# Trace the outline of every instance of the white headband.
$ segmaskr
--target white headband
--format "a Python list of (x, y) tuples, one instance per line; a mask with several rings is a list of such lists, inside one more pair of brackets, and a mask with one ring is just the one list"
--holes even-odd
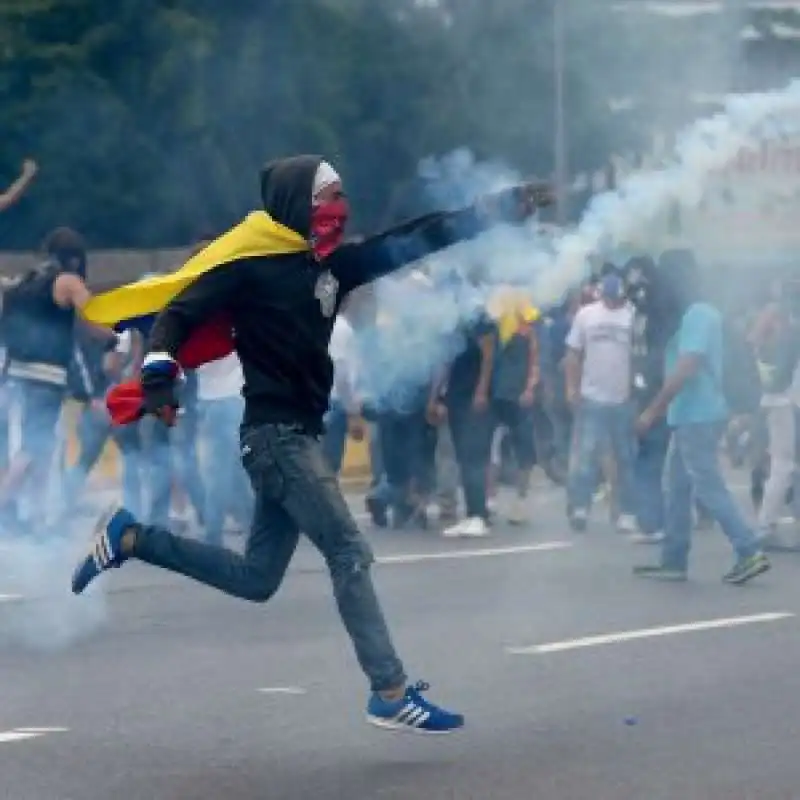
[(314, 180), (312, 191), (312, 198), (315, 199), (324, 189), (333, 184), (341, 181), (340, 176), (328, 162), (322, 161), (317, 170)]

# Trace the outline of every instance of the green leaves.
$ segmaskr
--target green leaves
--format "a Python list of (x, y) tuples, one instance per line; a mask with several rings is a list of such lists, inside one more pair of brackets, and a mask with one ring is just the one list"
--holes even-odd
[[(39, 159), (42, 170), (28, 197), (0, 218), (2, 247), (31, 247), (52, 225), (66, 223), (80, 227), (94, 246), (159, 246), (184, 244), (201, 229), (222, 228), (258, 204), (258, 168), (267, 159), (304, 151), (318, 152), (333, 160), (345, 178), (363, 231), (385, 222), (413, 182), (419, 160), (464, 147), (524, 171), (547, 175), (552, 168), (553, 72), (551, 0), (437, 0), (234, 0), (112, 0), (0, 0), (0, 180), (10, 181), (27, 154)], [(587, 139), (598, 142), (598, 100), (584, 89), (579, 75), (569, 73), (567, 100), (582, 112), (578, 153)], [(573, 63), (586, 42), (574, 48)]]

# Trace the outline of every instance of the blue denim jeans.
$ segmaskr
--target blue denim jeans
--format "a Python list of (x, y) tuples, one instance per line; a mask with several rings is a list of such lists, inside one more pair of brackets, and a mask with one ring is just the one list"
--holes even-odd
[(201, 524), (205, 524), (204, 518), (206, 503), (204, 482), (202, 477), (197, 446), (200, 424), (198, 407), (196, 401), (183, 408), (180, 413), (178, 423), (169, 433), (171, 449), (173, 474), (176, 482), (184, 490), (196, 512)]
[(598, 484), (601, 458), (609, 451), (615, 460), (619, 495), (620, 513), (633, 514), (635, 509), (635, 489), (633, 468), (635, 445), (633, 426), (633, 407), (630, 403), (614, 404), (599, 403), (584, 399), (580, 404), (575, 417), (573, 455), (569, 476), (568, 499), (570, 510), (589, 510)]
[(13, 498), (4, 512), (38, 522), (44, 520), (49, 514), (52, 495), (47, 490), (54, 488), (51, 479), (54, 475), (52, 468), (59, 441), (59, 423), (65, 391), (64, 387), (30, 380), (19, 379), (10, 384), (9, 435), (15, 430), (21, 449), (20, 456), (29, 459), (29, 464)]
[(370, 491), (370, 496), (387, 505), (404, 508), (410, 500), (412, 489), (425, 482), (424, 441), (426, 423), (422, 412), (403, 413), (394, 411), (384, 411), (379, 415), (378, 432), (384, 473), (379, 483)]
[(63, 480), (63, 491), (64, 509), (67, 514), (74, 512), (83, 490), (87, 477), (100, 458), (111, 433), (111, 422), (106, 414), (97, 410), (90, 406), (86, 406), (82, 409), (77, 426), (77, 436), (80, 448), (77, 462), (67, 470)]
[(552, 430), (552, 444), (555, 457), (560, 465), (565, 468), (569, 460), (570, 444), (572, 422), (570, 410), (565, 398), (565, 391), (563, 373), (560, 372), (546, 379), (545, 390), (543, 395), (542, 408), (550, 423)]
[(745, 521), (724, 481), (719, 464), (718, 448), (725, 426), (720, 422), (677, 426), (673, 432), (667, 463), (667, 495), (665, 537), (662, 553), (662, 565), (670, 569), (687, 570), (691, 542), (693, 498), (697, 500), (718, 524), (732, 545), (738, 558), (750, 557), (759, 550), (755, 535)]
[(642, 533), (649, 534), (663, 532), (665, 520), (664, 479), (664, 468), (669, 447), (670, 431), (665, 422), (660, 421), (640, 439), (635, 462), (635, 470), (637, 523)]
[(200, 402), (201, 431), (205, 453), (203, 461), (205, 481), (205, 533), (209, 542), (222, 543), (225, 518), (229, 514), (242, 530), (247, 530), (252, 519), (253, 507), (252, 493), (239, 457), (239, 426), (243, 415), (244, 401), (239, 397), (231, 397)]
[(122, 463), (121, 468), (122, 476), (121, 480), (123, 504), (135, 517), (140, 518), (144, 515), (145, 503), (143, 492), (147, 468), (142, 448), (140, 422), (131, 425), (117, 427), (112, 430), (112, 435), (121, 455)]
[(165, 527), (169, 527), (173, 481), (173, 467), (170, 434), (170, 430), (160, 419), (150, 416), (144, 418), (139, 422), (147, 498), (147, 510), (145, 517), (150, 524)]
[(138, 527), (133, 555), (141, 560), (188, 577), (239, 598), (264, 603), (276, 593), (283, 580), (302, 531), (322, 554), (330, 573), (339, 614), (351, 638), (358, 660), (374, 691), (383, 691), (403, 686), (407, 678), (395, 651), (370, 575), (373, 553), (359, 530), (339, 488), (336, 476), (327, 464), (317, 438), (289, 425), (264, 425), (241, 430), (242, 460), (255, 493), (256, 509), (252, 527), (243, 554), (174, 535), (162, 527)]

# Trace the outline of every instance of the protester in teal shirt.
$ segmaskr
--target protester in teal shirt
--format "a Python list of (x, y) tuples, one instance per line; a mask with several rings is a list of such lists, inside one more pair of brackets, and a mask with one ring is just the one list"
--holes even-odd
[(666, 506), (664, 535), (660, 564), (635, 567), (635, 575), (664, 580), (686, 580), (691, 539), (693, 502), (697, 502), (717, 522), (733, 548), (736, 558), (733, 568), (722, 577), (725, 582), (740, 585), (771, 567), (753, 531), (745, 521), (725, 482), (719, 462), (719, 444), (725, 429), (728, 412), (723, 386), (723, 324), (720, 312), (702, 299), (699, 272), (690, 252), (673, 251), (668, 259), (662, 256), (654, 289), (661, 324), (668, 339), (663, 387), (640, 416), (635, 427), (642, 437), (665, 413), (671, 432), (671, 440), (666, 469)]
[(723, 391), (722, 369), (723, 365), (722, 317), (718, 310), (706, 303), (695, 303), (688, 308), (682, 319), (678, 330), (668, 343), (665, 358), (665, 375), (674, 373), (680, 357), (695, 354), (703, 356), (702, 367), (688, 378), (669, 405), (667, 415), (667, 422), (671, 427), (689, 424), (722, 422), (728, 417), (728, 410)]

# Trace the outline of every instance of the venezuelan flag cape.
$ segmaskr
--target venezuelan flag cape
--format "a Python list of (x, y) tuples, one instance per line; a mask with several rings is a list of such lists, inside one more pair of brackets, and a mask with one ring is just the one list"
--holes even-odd
[[(309, 250), (309, 244), (301, 235), (277, 222), (264, 212), (252, 212), (238, 225), (217, 239), (190, 259), (177, 272), (141, 280), (95, 296), (84, 307), (82, 316), (89, 322), (110, 327), (118, 331), (134, 328), (147, 335), (157, 315), (186, 288), (210, 271), (223, 268), (245, 258), (285, 255)], [(198, 327), (177, 354), (177, 361), (183, 368), (192, 369), (230, 354), (234, 349), (232, 325), (222, 312)], [(113, 422), (125, 425), (141, 416), (142, 386), (137, 381), (119, 385), (111, 390), (107, 399)]]

